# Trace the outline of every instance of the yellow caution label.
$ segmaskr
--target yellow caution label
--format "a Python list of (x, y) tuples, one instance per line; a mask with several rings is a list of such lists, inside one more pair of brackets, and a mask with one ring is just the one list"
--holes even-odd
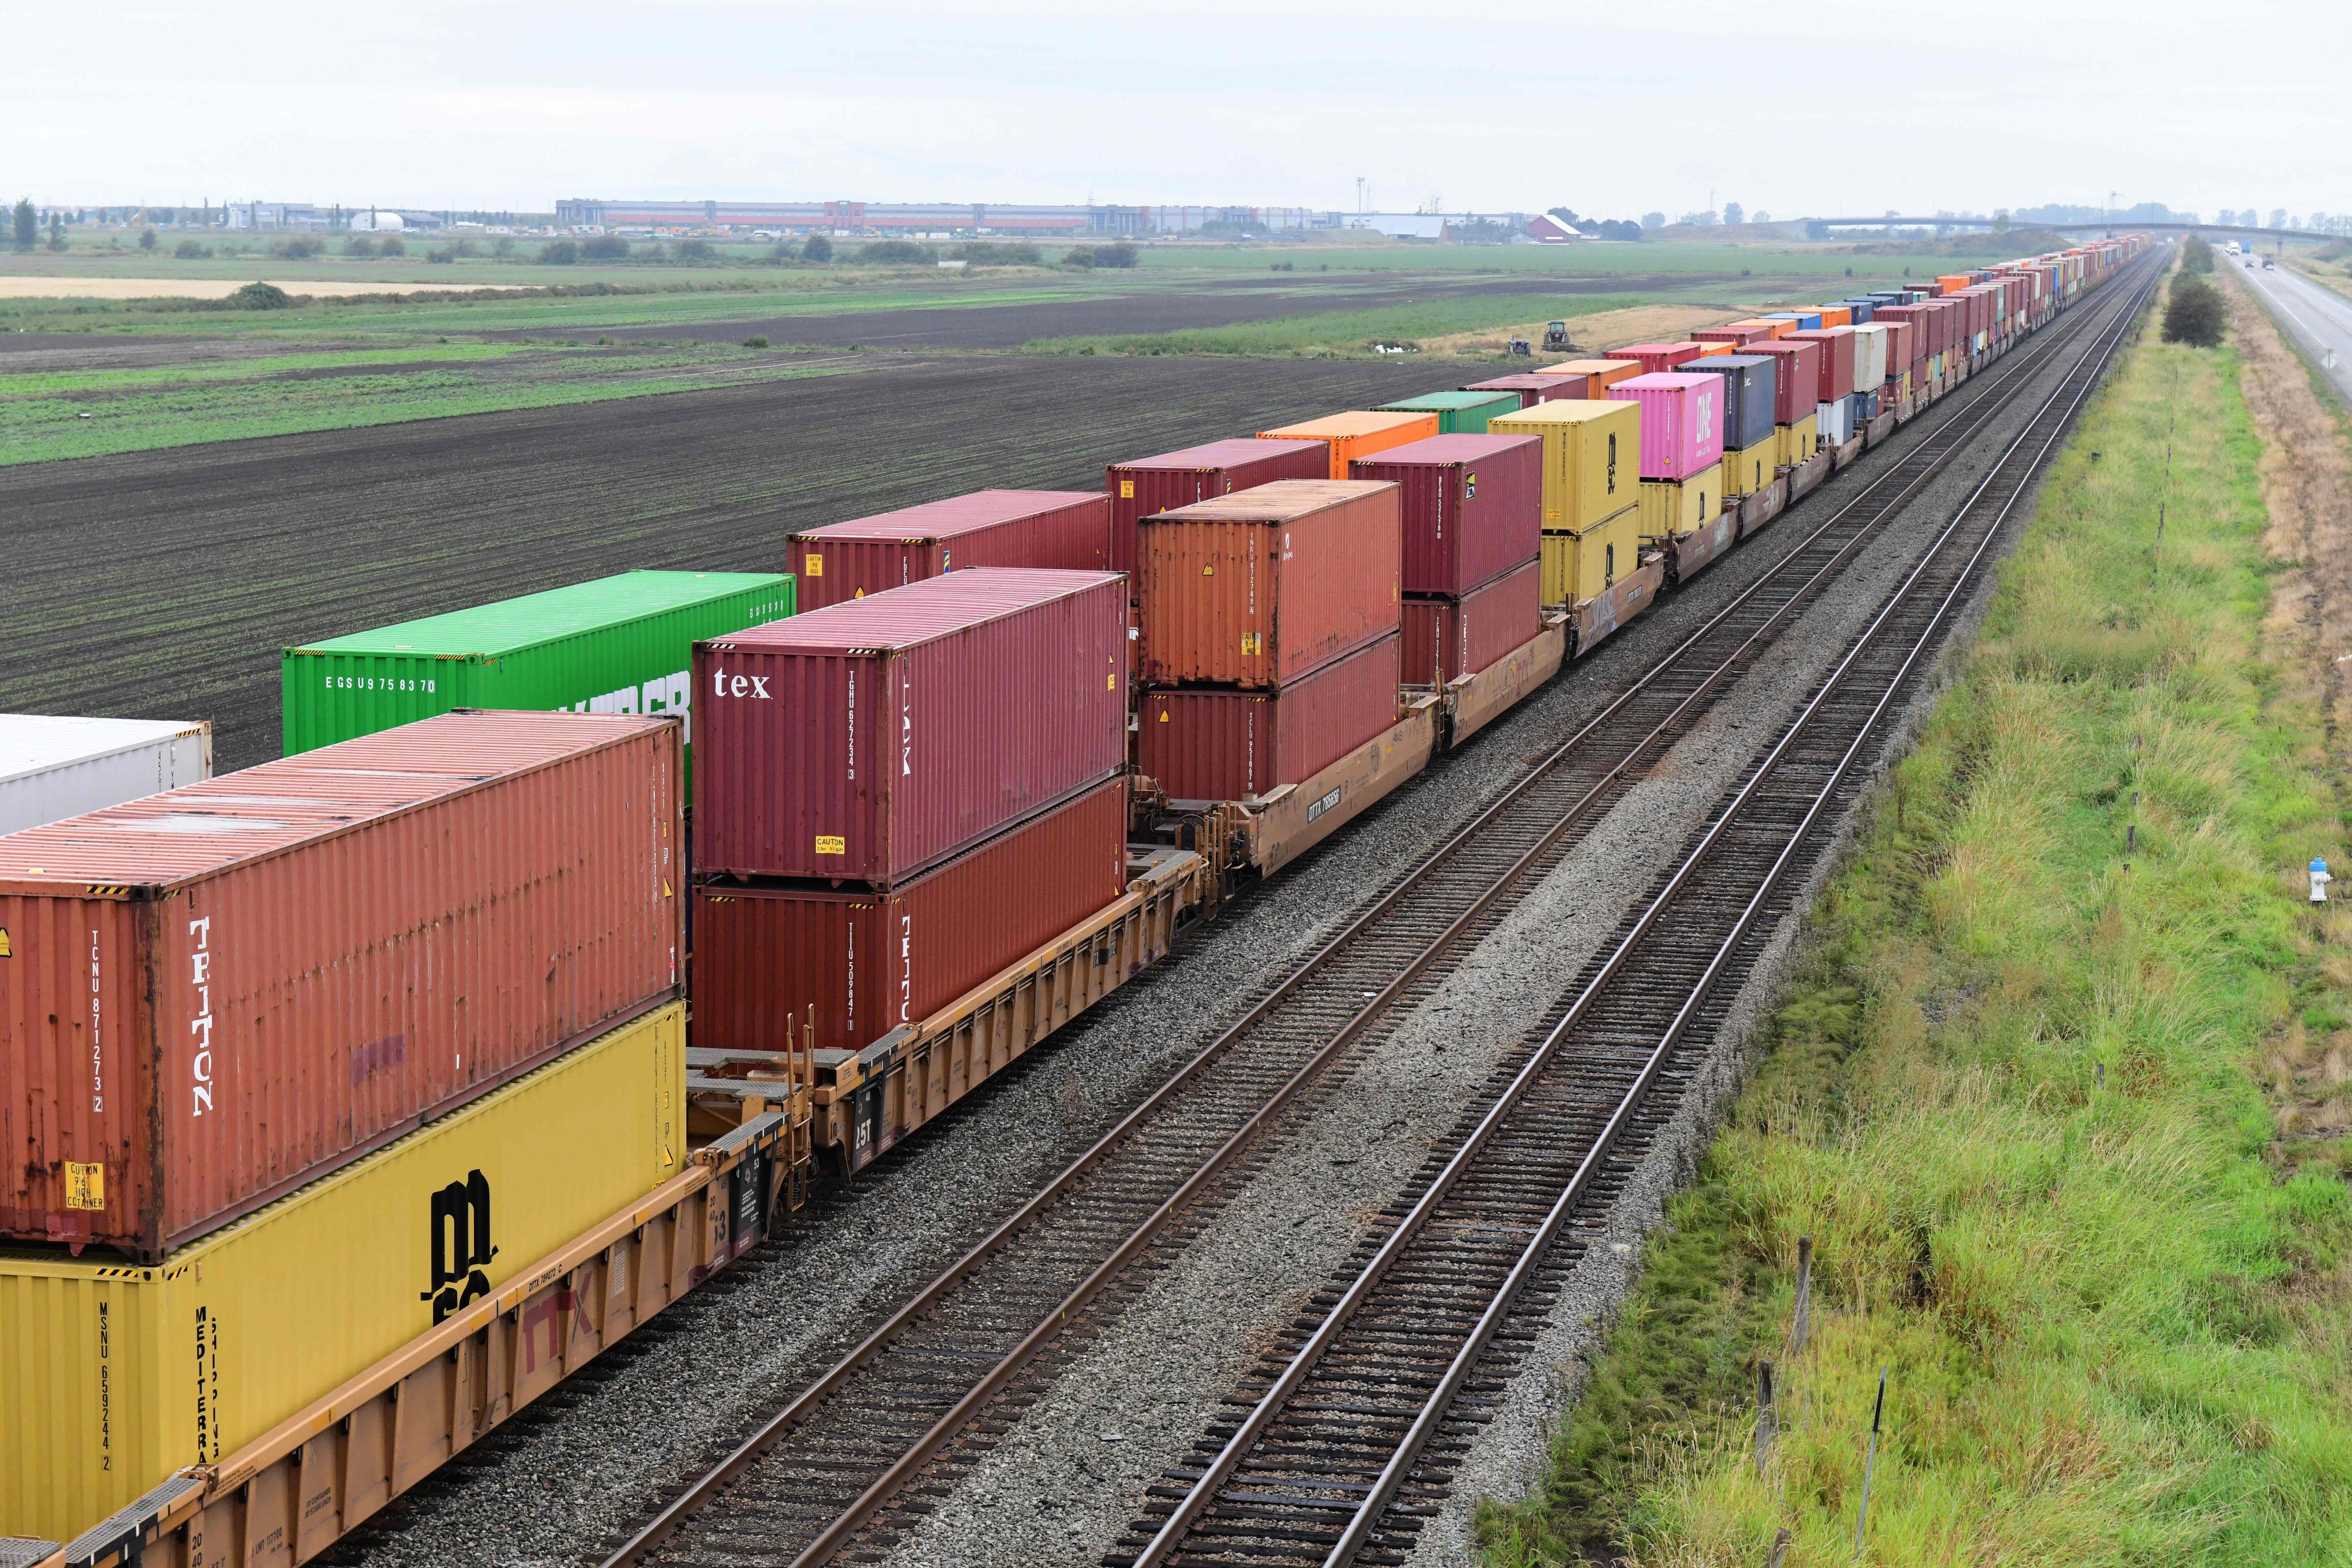
[(1157, 721), (1164, 724), (1170, 721), (1170, 713), (1164, 707), (1159, 713)]
[(674, 897), (674, 893), (671, 885), (666, 877), (663, 881), (663, 897), (667, 899)]
[(1132, 500), (1135, 496), (1135, 482), (1131, 479), (1125, 479), (1120, 482), (1120, 498), (1124, 500)]
[(1245, 656), (1256, 656), (1262, 653), (1262, 636), (1256, 633), (1244, 633), (1241, 638), (1241, 653)]
[(1213, 563), (1203, 565), (1202, 572), (1202, 576), (1213, 576), (1215, 569)]
[[(1107, 678), (1107, 689), (1116, 691), (1118, 684), (1117, 671), (1113, 671)], [(0, 956), (6, 956), (5, 950), (5, 931), (0, 931)]]
[(66, 1183), (65, 1206), (69, 1209), (100, 1211), (106, 1207), (104, 1190), (104, 1166), (102, 1163), (85, 1163), (68, 1162), (65, 1166)]
[(0, 958), (8, 958), (13, 956), (13, 948), (9, 934), (5, 927), (0, 927)]
[(814, 553), (810, 553), (805, 556), (805, 575), (812, 577), (823, 576), (823, 563), (821, 555)]
[(817, 836), (814, 841), (816, 853), (820, 855), (845, 855), (845, 838), (838, 836)]

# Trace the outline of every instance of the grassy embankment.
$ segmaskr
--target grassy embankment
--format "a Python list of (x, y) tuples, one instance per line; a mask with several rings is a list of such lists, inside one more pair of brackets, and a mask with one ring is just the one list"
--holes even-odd
[[(2352, 908), (2307, 904), (2300, 867), (2315, 852), (2347, 863), (2345, 795), (2315, 722), (2330, 662), (2270, 606), (2296, 573), (2265, 552), (2262, 447), (2237, 384), (2239, 355), (2149, 344), (2137, 348), (2056, 466), (1978, 643), (1811, 918), (1811, 945), (1768, 1030), (1769, 1055), (1645, 1258), (1645, 1272), (1559, 1436), (1542, 1495), (1481, 1518), (1486, 1562), (1500, 1566), (1610, 1556), (1644, 1564), (1760, 1564), (1785, 1527), (1791, 1566), (1851, 1561), (1875, 1377), (1888, 1369), (1886, 1426), (1871, 1495), (1868, 1558), (1881, 1563), (2340, 1563), (2352, 1559)], [(1760, 1479), (1749, 1466), (1755, 1363), (1777, 1363), (1781, 1432)], [(1786, 1355), (1798, 1237), (1816, 1242), (1814, 1341), (1803, 1356)]]

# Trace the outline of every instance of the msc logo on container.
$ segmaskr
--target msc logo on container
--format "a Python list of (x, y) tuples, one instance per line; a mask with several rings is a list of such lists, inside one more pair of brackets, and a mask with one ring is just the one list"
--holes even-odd
[(492, 1240), (490, 1187), (484, 1174), (477, 1168), (463, 1182), (453, 1182), (431, 1194), (429, 1201), (429, 1285), (418, 1299), (432, 1304), (434, 1323), (439, 1324), (454, 1312), (488, 1294), (491, 1287), (484, 1269), (499, 1251)]
[(628, 686), (572, 704), (569, 710), (602, 714), (649, 715), (665, 714), (678, 716), (687, 722), (687, 741), (690, 745), (692, 679), (690, 671), (682, 671)]

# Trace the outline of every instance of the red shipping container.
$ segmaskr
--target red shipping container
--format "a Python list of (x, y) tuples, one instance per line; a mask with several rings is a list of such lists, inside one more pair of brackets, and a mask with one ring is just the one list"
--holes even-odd
[(1140, 705), (1138, 767), (1178, 800), (1239, 800), (1268, 793), (1283, 784), (1298, 784), (1386, 731), (1397, 721), (1402, 636), (1393, 633), (1276, 691), (1252, 691), (1206, 689), (1147, 690)]
[(1668, 372), (1700, 356), (1701, 352), (1694, 341), (1671, 343), (1641, 343), (1610, 351), (1608, 358), (1640, 363), (1644, 374), (1659, 374)]
[(1644, 479), (1679, 481), (1720, 465), (1724, 450), (1725, 384), (1722, 377), (1712, 374), (1660, 373), (1630, 378), (1609, 388), (1607, 396), (1641, 405), (1640, 476)]
[(1915, 356), (1912, 348), (1916, 332), (1911, 321), (1906, 319), (1888, 321), (1888, 342), (1885, 360), (1889, 379), (1898, 379)]
[(1399, 485), (1402, 539), (1402, 584), (1405, 595), (1458, 595), (1539, 553), (1542, 530), (1542, 447), (1539, 436), (1456, 434), (1426, 438), (1351, 463), (1351, 478)]
[(1816, 402), (1832, 402), (1853, 393), (1854, 352), (1850, 341), (1853, 329), (1848, 326), (1801, 331), (1790, 334), (1783, 342), (1812, 341), (1820, 343), (1823, 358), (1818, 379)]
[(1095, 492), (989, 489), (796, 533), (791, 537), (791, 569), (799, 574), (797, 606), (802, 613), (969, 567), (1034, 568), (1101, 572), (1111, 569), (1109, 501)]
[(894, 884), (1125, 770), (1127, 597), (1124, 578), (1106, 574), (984, 569), (959, 572), (697, 644), (695, 808), (697, 871)]
[(1400, 494), (1395, 484), (1325, 479), (1282, 481), (1147, 517), (1140, 524), (1139, 588), (1141, 679), (1153, 683), (1213, 683), (1256, 689), (1281, 685), (1398, 628), (1401, 566)]
[(1409, 598), (1403, 603), (1402, 668), (1405, 685), (1439, 686), (1465, 674), (1476, 674), (1536, 637), (1541, 630), (1541, 561), (1536, 558), (1460, 597)]
[(1212, 498), (1283, 479), (1327, 479), (1330, 472), (1328, 444), (1318, 440), (1283, 440), (1243, 437), (1228, 439), (1109, 467), (1107, 480), (1111, 510), (1111, 569), (1133, 574), (1137, 569), (1137, 530), (1139, 518)]
[(1481, 392), (1515, 393), (1519, 396), (1522, 408), (1531, 407), (1541, 402), (1565, 398), (1583, 399), (1590, 396), (1591, 377), (1584, 374), (1549, 374), (1527, 373), (1498, 377), (1465, 385), (1459, 390)]
[(1698, 329), (1691, 333), (1692, 341), (1701, 342), (1727, 342), (1743, 347), (1756, 342), (1772, 341), (1773, 335), (1770, 327), (1763, 325), (1741, 326), (1727, 326)]
[(1823, 346), (1812, 341), (1791, 341), (1786, 338), (1757, 343), (1744, 352), (1772, 355), (1776, 360), (1775, 388), (1775, 424), (1790, 425), (1812, 415), (1820, 398), (1816, 395), (1820, 383)]
[(781, 1051), (814, 1008), (816, 1049), (860, 1050), (894, 1028), (920, 1021), (1118, 898), (1124, 889), (1129, 790), (1122, 777), (1093, 790), (892, 889), (880, 892), (802, 885), (753, 887), (706, 880), (698, 885), (694, 1046), (733, 1051)]
[(110, 1245), (149, 1262), (459, 1106), (676, 994), (682, 934), (681, 723), (651, 717), (460, 710), (0, 838), (0, 921), (10, 952), (0, 963), (0, 1142), (9, 1151), (0, 1231), (12, 1237)]

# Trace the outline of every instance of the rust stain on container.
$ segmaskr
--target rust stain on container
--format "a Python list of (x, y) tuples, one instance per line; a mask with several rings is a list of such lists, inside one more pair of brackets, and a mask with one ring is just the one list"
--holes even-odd
[(0, 839), (0, 918), (14, 956), (0, 964), (0, 1144), (10, 1151), (0, 1230), (16, 1238), (110, 1245), (149, 1260), (319, 1176), (676, 992), (684, 910), (678, 721), (623, 716), (467, 711), (436, 717)]

